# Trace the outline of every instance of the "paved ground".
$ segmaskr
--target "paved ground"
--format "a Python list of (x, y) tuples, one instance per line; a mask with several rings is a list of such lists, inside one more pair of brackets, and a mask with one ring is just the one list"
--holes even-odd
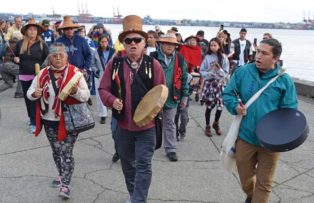
[[(240, 188), (237, 176), (224, 171), (220, 166), (219, 157), (219, 148), (224, 136), (215, 136), (210, 139), (204, 136), (204, 107), (191, 101), (190, 114), (190, 121), (188, 127), (188, 134), (187, 139), (178, 143), (178, 154), (180, 161), (172, 164), (168, 161), (162, 149), (155, 152), (153, 163), (153, 178), (149, 196), (149, 203), (211, 203), (216, 202), (225, 203), (244, 202), (245, 196)], [(64, 202), (57, 197), (58, 190), (49, 187), (49, 183), (57, 173), (52, 159), (51, 152), (47, 139), (43, 133), (37, 138), (28, 133), (25, 105), (23, 99), (13, 99), (14, 90), (10, 89), (0, 93), (0, 108), (1, 112), (0, 129), (0, 202), (9, 203), (29, 203)], [(80, 135), (74, 150), (76, 165), (72, 181), (72, 198), (66, 202), (99, 203), (124, 203), (128, 197), (121, 169), (120, 162), (112, 164), (113, 146), (109, 123), (103, 125), (97, 124), (94, 129)], [(308, 203), (314, 202), (314, 142), (313, 133), (310, 133), (309, 137), (302, 146), (290, 152), (282, 153), (275, 179), (271, 202)], [(313, 129), (314, 121), (314, 100), (300, 97), (300, 108), (305, 114), (311, 129)], [(221, 121), (221, 125), (224, 135), (230, 124), (231, 120), (230, 115), (224, 110)], [(96, 117), (95, 104), (92, 109)]]

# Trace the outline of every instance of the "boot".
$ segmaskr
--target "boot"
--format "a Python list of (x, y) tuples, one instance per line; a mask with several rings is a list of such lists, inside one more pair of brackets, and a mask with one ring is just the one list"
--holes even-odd
[(219, 123), (218, 122), (214, 122), (213, 125), (213, 127), (217, 135), (221, 135), (221, 131), (219, 125)]
[(196, 93), (195, 96), (195, 101), (198, 102), (199, 100), (199, 93)]
[(209, 137), (212, 137), (211, 129), (210, 125), (207, 125), (205, 131), (205, 135)]
[(106, 122), (106, 117), (100, 117), (100, 124), (105, 124)]

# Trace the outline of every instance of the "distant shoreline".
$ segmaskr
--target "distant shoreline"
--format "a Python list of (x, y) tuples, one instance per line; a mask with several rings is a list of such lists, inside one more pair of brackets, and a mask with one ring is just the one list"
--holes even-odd
[[(314, 30), (314, 22), (310, 23), (305, 23), (301, 22), (297, 23), (281, 22), (268, 23), (264, 22), (244, 22), (222, 21), (201, 20), (181, 19), (153, 19), (149, 16), (145, 16), (143, 19), (143, 23), (146, 25), (155, 25), (178, 26), (194, 26), (217, 27), (223, 25), (226, 27), (231, 27), (240, 28), (244, 27), (248, 28), (271, 29), (278, 29), (301, 30)], [(95, 24), (99, 23), (110, 24), (121, 24), (123, 16), (107, 17), (97, 17), (90, 14), (82, 14), (80, 15), (70, 15), (74, 20), (79, 23), (90, 23)], [(0, 18), (6, 20), (12, 21), (15, 16), (22, 16), (23, 19), (27, 19), (33, 17), (39, 21), (46, 19), (53, 21), (62, 20), (63, 15), (59, 14), (55, 14), (51, 15), (47, 14), (46, 15), (28, 14), (1, 13), (0, 14)]]

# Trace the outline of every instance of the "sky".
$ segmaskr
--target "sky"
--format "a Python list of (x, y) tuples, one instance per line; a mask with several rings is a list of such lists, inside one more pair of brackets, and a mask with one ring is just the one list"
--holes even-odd
[(94, 16), (109, 17), (113, 17), (113, 11), (119, 9), (122, 16), (134, 14), (144, 17), (148, 15), (154, 19), (181, 19), (227, 21), (260, 22), (302, 22), (304, 15), (308, 19), (308, 15), (312, 20), (314, 17), (314, 1), (310, 0), (257, 0), (194, 0), (190, 1), (184, 0), (176, 1), (172, 0), (83, 0), (21, 0), (10, 0), (5, 3), (0, 5), (0, 12), (12, 12), (22, 14), (34, 13), (35, 14), (52, 14), (52, 10), (59, 14), (77, 15), (79, 7), (81, 10), (87, 6), (88, 12)]

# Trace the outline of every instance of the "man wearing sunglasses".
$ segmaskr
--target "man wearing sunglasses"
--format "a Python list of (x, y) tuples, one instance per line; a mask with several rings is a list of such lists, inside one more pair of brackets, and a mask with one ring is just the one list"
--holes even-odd
[(118, 56), (109, 61), (105, 69), (104, 75), (101, 79), (99, 87), (99, 94), (102, 101), (105, 105), (112, 108), (112, 114), (117, 120), (117, 129), (115, 138), (115, 142), (121, 161), (122, 170), (124, 175), (127, 188), (130, 195), (129, 203), (143, 203), (147, 202), (148, 191), (151, 183), (152, 173), (152, 159), (154, 152), (156, 140), (156, 132), (154, 120), (143, 127), (139, 127), (134, 123), (133, 118), (134, 111), (142, 97), (153, 87), (160, 84), (165, 84), (165, 77), (161, 66), (158, 61), (144, 54), (145, 42), (147, 38), (147, 34), (142, 31), (142, 20), (139, 16), (131, 15), (123, 18), (123, 32), (119, 34), (119, 41), (122, 42), (125, 48), (125, 56), (120, 57)]

